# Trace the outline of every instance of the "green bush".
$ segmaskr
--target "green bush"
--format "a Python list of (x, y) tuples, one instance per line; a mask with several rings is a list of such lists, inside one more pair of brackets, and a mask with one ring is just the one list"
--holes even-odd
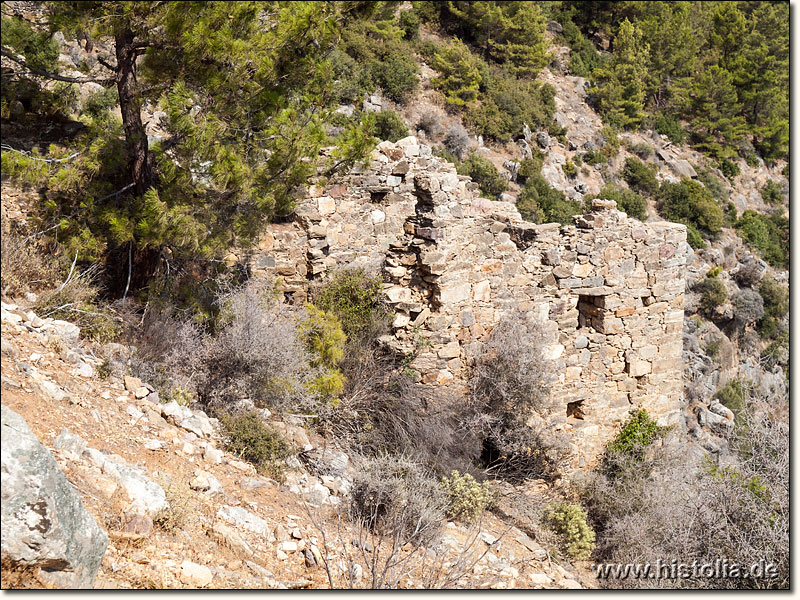
[(181, 406), (188, 406), (194, 400), (194, 396), (191, 391), (181, 386), (175, 386), (160, 392), (160, 398), (162, 402), (166, 403), (174, 401)]
[(646, 160), (652, 158), (654, 154), (653, 148), (648, 144), (642, 142), (630, 146), (630, 151), (641, 159)]
[(306, 316), (299, 325), (299, 331), (303, 338), (307, 349), (311, 356), (310, 365), (321, 371), (308, 384), (310, 389), (331, 405), (335, 405), (344, 388), (345, 379), (338, 367), (344, 356), (344, 348), (346, 341), (346, 336), (337, 317), (316, 307), (312, 304), (306, 304)]
[(728, 297), (727, 291), (723, 283), (715, 276), (708, 275), (705, 279), (699, 282), (695, 287), (695, 291), (701, 293), (700, 308), (708, 315), (713, 315), (715, 308), (725, 302)]
[(374, 134), (381, 140), (387, 140), (391, 142), (395, 142), (409, 135), (409, 131), (400, 115), (392, 110), (385, 110), (375, 114)]
[(653, 195), (658, 191), (659, 187), (656, 177), (657, 168), (653, 165), (648, 165), (635, 158), (627, 158), (622, 173), (623, 178), (633, 190), (649, 196)]
[(760, 358), (764, 367), (768, 370), (772, 370), (775, 365), (780, 365), (786, 374), (788, 386), (789, 366), (789, 332), (784, 329), (774, 336), (775, 338), (761, 353)]
[(725, 177), (729, 179), (729, 180), (734, 178), (740, 174), (740, 170), (737, 164), (727, 158), (723, 158), (719, 163), (718, 167)]
[(545, 515), (545, 521), (548, 526), (559, 535), (565, 552), (570, 558), (578, 560), (585, 560), (589, 558), (595, 547), (595, 531), (588, 525), (586, 513), (580, 505), (559, 503), (549, 509)]
[(562, 169), (565, 175), (569, 178), (574, 178), (577, 174), (577, 169), (574, 163), (568, 160), (563, 166)]
[(418, 38), (419, 33), (420, 19), (416, 11), (404, 11), (399, 14), (399, 25), (404, 33), (404, 39), (411, 40)]
[(344, 31), (341, 48), (334, 51), (331, 55), (334, 76), (337, 82), (340, 100), (355, 102), (366, 93), (372, 93), (377, 86), (382, 90), (385, 96), (398, 103), (403, 103), (415, 92), (419, 84), (417, 62), (410, 44), (375, 30), (368, 31), (363, 25), (349, 27)]
[(50, 165), (46, 162), (42, 160), (36, 160), (41, 157), (38, 148), (34, 147), (29, 156), (16, 152), (8, 151), (3, 151), (0, 155), (2, 173), (3, 179), (7, 178), (23, 186), (38, 187), (44, 186), (47, 182), (51, 173)]
[(455, 107), (462, 107), (471, 105), (477, 100), (481, 79), (481, 75), (476, 63), (476, 59), (465, 44), (456, 38), (451, 45), (439, 48), (434, 55), (431, 66), (440, 74), (431, 80), (432, 86), (444, 94), (448, 104)]
[(761, 197), (766, 204), (773, 205), (780, 205), (783, 201), (784, 197), (781, 188), (781, 186), (772, 180), (769, 180), (765, 186), (761, 191)]
[(615, 437), (607, 446), (607, 451), (636, 459), (640, 459), (643, 455), (645, 449), (666, 432), (668, 428), (657, 424), (643, 408), (632, 412), (629, 418)]
[(249, 413), (238, 416), (234, 416), (223, 413), (220, 419), (221, 431), (226, 449), (240, 458), (254, 465), (259, 472), (280, 481), (284, 478), (285, 461), (291, 454), (290, 446), (279, 433), (265, 424), (257, 413)]
[(570, 19), (564, 19), (562, 32), (561, 35), (566, 43), (571, 49), (570, 55), (569, 72), (574, 76), (587, 78), (591, 77), (594, 69), (602, 63), (602, 58), (592, 42), (586, 38), (578, 27)]
[(621, 146), (617, 131), (614, 127), (608, 125), (601, 128), (600, 135), (605, 142), (605, 145), (601, 148), (600, 152), (608, 159), (615, 157), (619, 152)]
[(483, 80), (483, 88), (478, 96), (480, 103), (470, 108), (466, 116), (466, 120), (476, 132), (487, 138), (502, 142), (508, 142), (522, 135), (525, 122), (534, 130), (544, 128), (556, 135), (556, 126), (552, 118), (555, 111), (554, 97), (555, 93), (552, 86), (533, 81), (516, 79), (500, 68), (492, 66)]
[(671, 221), (686, 224), (690, 231), (689, 243), (696, 248), (698, 243), (702, 243), (701, 234), (711, 237), (716, 236), (721, 230), (724, 220), (724, 216), (722, 210), (712, 197), (709, 191), (698, 182), (683, 178), (680, 183), (665, 182), (661, 184), (658, 194), (658, 210), (664, 218)]
[(118, 92), (116, 87), (110, 87), (96, 92), (90, 95), (85, 102), (84, 106), (84, 110), (90, 114), (96, 117), (100, 116), (104, 112), (114, 108), (119, 102)]
[(487, 482), (480, 483), (468, 474), (462, 474), (454, 470), (449, 476), (442, 479), (440, 484), (448, 498), (448, 517), (471, 522), (477, 519), (483, 511), (493, 504), (493, 494)]
[(417, 63), (412, 53), (405, 49), (397, 49), (386, 54), (377, 72), (379, 85), (388, 98), (398, 103), (406, 103), (417, 89), (419, 84)]
[(523, 184), (531, 177), (540, 175), (543, 164), (544, 154), (533, 148), (533, 156), (529, 159), (525, 159), (520, 162), (520, 167), (517, 174), (517, 182)]
[(678, 118), (673, 115), (660, 114), (655, 118), (654, 125), (655, 130), (660, 134), (665, 135), (675, 144), (683, 144), (686, 139), (686, 132), (682, 127)]
[(537, 223), (558, 222), (564, 224), (571, 224), (574, 215), (581, 214), (582, 210), (580, 202), (567, 199), (564, 193), (551, 187), (540, 173), (528, 178), (517, 200), (517, 206), (523, 219)]
[(589, 165), (603, 164), (607, 162), (607, 159), (603, 153), (599, 151), (595, 150), (591, 150), (586, 152), (583, 156), (583, 162)]
[(482, 193), (486, 194), (490, 198), (496, 199), (500, 194), (508, 189), (508, 182), (499, 173), (494, 165), (489, 160), (474, 153), (456, 168), (459, 174), (471, 177), (473, 181), (479, 185)]
[(382, 281), (378, 278), (369, 275), (361, 268), (337, 271), (313, 295), (313, 302), (319, 308), (336, 316), (339, 320), (348, 340), (352, 341), (374, 332), (383, 330), (388, 326), (389, 314), (382, 300)]
[(787, 288), (778, 283), (776, 280), (767, 274), (762, 280), (760, 284), (759, 291), (764, 303), (765, 314), (757, 325), (757, 329), (762, 337), (766, 339), (774, 339), (780, 333), (781, 327), (781, 323), (789, 310), (789, 292)]
[(746, 407), (746, 394), (747, 390), (745, 385), (739, 379), (733, 379), (728, 382), (714, 394), (714, 398), (726, 407), (733, 411), (735, 416), (739, 416)]
[(744, 241), (759, 251), (764, 259), (774, 267), (785, 268), (789, 266), (789, 220), (785, 217), (778, 213), (766, 216), (747, 209), (736, 222), (736, 228)]
[(722, 206), (728, 202), (729, 194), (722, 180), (708, 169), (700, 165), (694, 165), (694, 168), (697, 173), (697, 180), (702, 183), (711, 194), (715, 201)]
[(720, 338), (715, 338), (710, 340), (706, 343), (704, 347), (704, 351), (710, 358), (715, 359), (717, 356), (721, 347), (722, 342)]
[[(647, 201), (640, 195), (629, 189), (621, 187), (612, 183), (608, 183), (602, 188), (600, 192), (595, 198), (607, 199), (615, 201), (619, 210), (623, 211), (629, 216), (644, 222), (647, 218)], [(587, 203), (590, 204), (591, 198)]]

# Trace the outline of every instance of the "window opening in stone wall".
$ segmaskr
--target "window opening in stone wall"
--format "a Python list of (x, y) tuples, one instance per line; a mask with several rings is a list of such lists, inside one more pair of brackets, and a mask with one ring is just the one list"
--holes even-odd
[(389, 193), (389, 190), (374, 190), (370, 192), (370, 201), (373, 203), (381, 203)]
[(578, 321), (578, 329), (586, 328), (597, 329), (593, 320), (602, 316), (602, 309), (597, 306), (602, 300), (603, 296), (580, 295), (577, 307), (579, 312)]
[(585, 416), (584, 407), (584, 400), (579, 400), (577, 401), (570, 402), (567, 404), (566, 413), (567, 417), (572, 417), (578, 419), (583, 420)]

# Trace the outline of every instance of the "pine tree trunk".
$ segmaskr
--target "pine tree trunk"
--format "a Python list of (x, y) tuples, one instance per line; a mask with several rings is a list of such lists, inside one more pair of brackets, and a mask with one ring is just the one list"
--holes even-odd
[(154, 181), (154, 172), (145, 129), (141, 117), (141, 103), (137, 93), (136, 72), (137, 49), (134, 44), (135, 37), (132, 31), (128, 29), (123, 29), (115, 33), (115, 40), (118, 75), (117, 84), (122, 118), (126, 139), (126, 144), (129, 156), (129, 171), (134, 184), (135, 193), (141, 197), (152, 185)]

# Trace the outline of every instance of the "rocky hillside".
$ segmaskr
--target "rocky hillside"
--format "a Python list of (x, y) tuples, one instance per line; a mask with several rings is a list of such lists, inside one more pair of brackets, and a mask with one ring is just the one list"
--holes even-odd
[[(784, 105), (783, 7), (772, 3), (338, 3), (3, 3), (2, 186), (3, 588), (397, 588), (788, 587), (789, 236), (788, 107)], [(597, 580), (591, 563), (668, 560), (709, 561), (724, 555), (744, 563), (756, 555), (777, 565), (774, 581)]]
[[(544, 547), (510, 521), (491, 515), (473, 525), (449, 522), (431, 555), (420, 554), (414, 547), (391, 549), (391, 540), (378, 539), (343, 520), (355, 468), (346, 454), (297, 424), (275, 419), (264, 409), (261, 417), (292, 441), (294, 458), (283, 482), (257, 475), (254, 467), (223, 449), (217, 422), (202, 411), (173, 402), (161, 403), (150, 385), (132, 377), (103, 376), (104, 363), (125, 364), (128, 348), (113, 343), (97, 349), (79, 341), (79, 328), (67, 322), (40, 318), (24, 307), (2, 303), (3, 473), (3, 587), (186, 588), (245, 588), (374, 587), (382, 575), (372, 571), (373, 558), (381, 569), (394, 550), (403, 564), (390, 582), (405, 587), (444, 587), (571, 589), (593, 584), (566, 562), (563, 567)], [(34, 534), (38, 542), (20, 543)]]

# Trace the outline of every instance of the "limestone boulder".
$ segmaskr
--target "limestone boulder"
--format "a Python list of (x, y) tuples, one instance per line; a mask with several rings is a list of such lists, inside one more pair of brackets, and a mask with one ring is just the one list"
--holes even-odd
[(38, 567), (40, 579), (57, 588), (91, 588), (109, 542), (106, 534), (84, 507), (79, 497), (48, 450), (40, 443), (23, 418), (6, 406), (2, 406), (2, 560), (16, 566), (32, 568)]

